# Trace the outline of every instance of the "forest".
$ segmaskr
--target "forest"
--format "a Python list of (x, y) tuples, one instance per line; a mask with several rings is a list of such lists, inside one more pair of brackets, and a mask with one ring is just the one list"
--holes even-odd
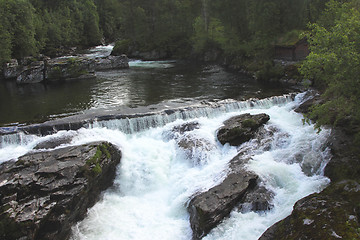
[(236, 64), (252, 70), (265, 69), (264, 71), (272, 71), (273, 46), (279, 42), (283, 44), (306, 37), (310, 45), (311, 53), (298, 69), (305, 78), (314, 80), (314, 84), (324, 92), (324, 103), (315, 107), (308, 118), (317, 119), (319, 124), (340, 124), (350, 126), (359, 130), (360, 112), (357, 107), (359, 103), (359, 86), (360, 30), (359, 0), (275, 0), (271, 1), (263, 0), (252, 1), (236, 0), (115, 0), (0, 0), (0, 67), (12, 58), (20, 58), (42, 54), (55, 57), (62, 50), (72, 47), (85, 48), (103, 43), (116, 42), (115, 50), (125, 53), (131, 49), (140, 51), (163, 50), (169, 58), (195, 58), (212, 49), (220, 51), (227, 60), (227, 64)]
[(218, 48), (230, 56), (244, 57), (249, 56), (266, 55), (269, 46), (280, 36), (295, 30), (304, 30), (309, 22), (315, 22), (325, 5), (326, 0), (299, 0), (291, 1), (281, 0), (269, 1), (261, 0), (257, 1), (203, 0), (157, 0), (153, 1), (135, 0), (68, 0), (64, 1), (56, 0), (52, 1), (42, 0), (0, 0), (0, 24), (1, 64), (9, 59), (39, 54), (54, 55), (58, 49), (76, 46), (85, 48), (99, 44), (103, 41), (112, 42), (119, 40), (125, 41), (133, 47), (144, 51), (161, 48), (167, 50), (168, 56), (187, 57), (193, 53), (200, 53), (210, 48)]

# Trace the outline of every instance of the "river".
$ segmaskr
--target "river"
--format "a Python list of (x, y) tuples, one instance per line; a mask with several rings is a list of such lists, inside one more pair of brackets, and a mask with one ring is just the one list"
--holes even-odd
[[(248, 169), (257, 173), (265, 187), (274, 193), (272, 210), (261, 212), (239, 212), (235, 209), (230, 216), (208, 234), (204, 239), (209, 240), (221, 239), (252, 240), (258, 239), (265, 230), (273, 224), (289, 215), (295, 202), (305, 196), (323, 189), (330, 182), (323, 174), (323, 170), (330, 157), (328, 149), (323, 147), (330, 132), (326, 129), (317, 134), (312, 125), (303, 125), (301, 115), (292, 110), (302, 102), (304, 94), (297, 94), (295, 98), (288, 94), (289, 90), (276, 86), (263, 85), (246, 76), (230, 72), (218, 66), (205, 66), (172, 61), (160, 62), (132, 61), (129, 70), (110, 71), (98, 73), (96, 79), (47, 85), (17, 87), (7, 83), (1, 85), (1, 124), (10, 126), (87, 112), (126, 106), (136, 112), (139, 106), (176, 104), (176, 106), (197, 104), (206, 101), (207, 105), (182, 111), (182, 114), (165, 115), (160, 113), (150, 117), (134, 118), (132, 123), (140, 127), (124, 131), (121, 120), (114, 120), (75, 131), (61, 131), (47, 136), (23, 135), (20, 141), (2, 142), (0, 150), (0, 162), (12, 159), (31, 151), (36, 144), (54, 138), (70, 136), (72, 141), (59, 147), (103, 140), (111, 142), (122, 151), (123, 157), (118, 167), (114, 186), (105, 192), (102, 200), (89, 210), (87, 217), (72, 228), (72, 240), (163, 239), (175, 240), (180, 239), (189, 240), (193, 237), (186, 207), (192, 195), (206, 190), (221, 182), (227, 175), (229, 161), (242, 149), (246, 147), (251, 160), (247, 165)], [(224, 120), (243, 113), (267, 113), (271, 120), (264, 126), (271, 134), (259, 144), (251, 141), (239, 147), (232, 147), (227, 144), (221, 145), (216, 138), (216, 131), (222, 124)], [(185, 137), (205, 143), (195, 147), (190, 155), (178, 145), (172, 129), (176, 126), (190, 122), (198, 122), (200, 127), (177, 138)], [(264, 100), (245, 100), (251, 97), (258, 97)]]

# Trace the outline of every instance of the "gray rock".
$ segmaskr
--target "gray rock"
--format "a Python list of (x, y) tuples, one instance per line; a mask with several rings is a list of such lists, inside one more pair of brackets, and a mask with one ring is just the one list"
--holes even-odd
[(230, 118), (224, 122), (224, 126), (218, 129), (217, 137), (221, 144), (228, 143), (233, 146), (238, 146), (254, 137), (258, 129), (271, 118), (266, 114), (262, 114), (252, 115), (248, 114), (244, 114)]
[(89, 76), (94, 76), (95, 70), (95, 59), (75, 57), (73, 58), (60, 58), (52, 59), (47, 62), (47, 66), (45, 72), (45, 76), (46, 80), (51, 81), (55, 81), (69, 79), (76, 79), (81, 78), (84, 76), (91, 77)]
[(273, 204), (271, 202), (274, 196), (274, 193), (262, 186), (259, 186), (259, 182), (254, 189), (254, 190), (247, 193), (245, 197), (242, 201), (238, 207), (238, 210), (243, 213), (250, 212), (250, 211), (259, 212), (267, 211), (273, 208)]
[(22, 83), (38, 83), (43, 81), (44, 80), (44, 76), (45, 64), (43, 61), (37, 61), (39, 62), (34, 62), (29, 65), (30, 66), (25, 67), (25, 70), (20, 73), (17, 77), (16, 82), (21, 84)]
[(113, 184), (117, 165), (120, 161), (121, 153), (115, 146), (105, 142), (98, 142), (89, 144), (58, 149), (52, 151), (31, 153), (19, 158), (17, 162), (7, 162), (0, 165), (0, 239), (50, 239), (55, 240), (68, 239), (72, 225), (84, 218), (88, 208), (92, 206), (99, 200), (101, 192)]
[(17, 78), (23, 70), (23, 67), (19, 65), (17, 60), (15, 59), (11, 59), (10, 62), (6, 63), (4, 66), (3, 70), (3, 74), (5, 79)]
[(357, 181), (347, 180), (332, 184), (322, 192), (313, 194), (298, 201), (295, 205), (292, 214), (283, 220), (275, 224), (266, 231), (258, 240), (308, 239), (359, 239), (360, 217), (360, 209), (359, 205), (360, 193), (360, 185)]
[(66, 136), (58, 138), (53, 138), (43, 142), (38, 143), (34, 148), (35, 149), (50, 149), (55, 148), (63, 144), (69, 144), (71, 142), (72, 138), (71, 136)]
[(295, 112), (304, 114), (309, 113), (309, 111), (311, 107), (316, 105), (321, 104), (324, 102), (321, 98), (320, 94), (315, 91), (308, 91), (304, 97), (306, 99), (295, 109), (294, 110)]
[(129, 68), (128, 59), (126, 55), (115, 56), (111, 55), (103, 58), (96, 58), (95, 61), (95, 69), (96, 71), (100, 71), (114, 69), (120, 69)]
[(179, 148), (183, 150), (187, 159), (191, 160), (191, 162), (194, 166), (199, 165), (206, 163), (209, 158), (211, 153), (210, 153), (214, 148), (214, 147), (208, 140), (201, 138), (199, 138), (193, 135), (188, 134), (186, 135), (182, 135), (182, 136), (175, 139)]
[(255, 187), (258, 176), (250, 172), (243, 171), (245, 172), (232, 173), (226, 177), (226, 179), (220, 184), (205, 192), (201, 193), (193, 198), (190, 202), (188, 208), (190, 215), (190, 222), (193, 233), (193, 239), (200, 239), (210, 232), (210, 230), (216, 226), (223, 218), (228, 216), (234, 207), (238, 205), (239, 201), (245, 197), (246, 193)]
[(172, 132), (175, 132), (180, 134), (184, 134), (186, 132), (192, 131), (196, 129), (200, 129), (198, 128), (200, 127), (198, 122), (188, 122), (190, 123), (186, 123), (179, 126), (175, 126), (172, 130)]

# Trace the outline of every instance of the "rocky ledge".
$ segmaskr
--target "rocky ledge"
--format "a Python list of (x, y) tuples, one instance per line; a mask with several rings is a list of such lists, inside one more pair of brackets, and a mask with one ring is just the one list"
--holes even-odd
[(41, 56), (36, 59), (34, 58), (28, 58), (24, 59), (19, 62), (15, 59), (12, 60), (4, 66), (3, 73), (3, 77), (6, 79), (16, 79), (16, 82), (20, 84), (27, 83), (36, 83), (46, 81), (70, 80), (77, 79), (90, 78), (95, 77), (96, 71), (100, 71), (114, 69), (120, 69), (129, 68), (128, 59), (126, 55), (122, 55), (118, 56), (109, 56), (100, 58), (82, 57), (64, 57), (51, 59), (45, 56)]
[[(270, 202), (272, 198), (273, 193), (261, 186), (259, 176), (245, 168), (245, 166), (251, 158), (248, 152), (251, 148), (244, 148), (229, 163), (229, 173), (223, 181), (219, 185), (215, 186), (207, 191), (197, 194), (189, 201), (188, 210), (190, 217), (190, 224), (193, 231), (193, 239), (200, 239), (206, 235), (236, 208), (241, 212), (254, 211), (265, 211), (271, 209), (272, 206)], [(244, 114), (232, 118), (224, 122), (224, 126), (218, 130), (218, 137), (221, 136), (221, 142), (225, 143), (230, 142), (234, 145), (239, 145), (253, 138), (257, 137), (261, 138), (262, 134), (259, 135), (260, 127), (269, 120), (269, 116), (265, 114), (254, 115)], [(230, 129), (236, 129), (233, 133)], [(256, 142), (254, 146), (256, 149)]]
[(0, 165), (0, 239), (20, 239), (24, 240), (31, 239), (68, 239), (71, 228), (77, 221), (83, 220), (88, 208), (92, 206), (99, 200), (101, 191), (112, 185), (117, 166), (121, 158), (121, 152), (111, 144), (104, 141), (83, 145), (57, 149), (50, 151), (30, 153), (21, 157), (17, 161), (7, 162)]

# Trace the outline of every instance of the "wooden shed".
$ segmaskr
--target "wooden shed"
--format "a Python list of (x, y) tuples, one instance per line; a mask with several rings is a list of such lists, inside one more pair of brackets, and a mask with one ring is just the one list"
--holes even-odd
[(303, 60), (309, 55), (310, 51), (309, 49), (307, 40), (304, 38), (291, 45), (275, 45), (275, 59), (290, 61), (298, 61)]

